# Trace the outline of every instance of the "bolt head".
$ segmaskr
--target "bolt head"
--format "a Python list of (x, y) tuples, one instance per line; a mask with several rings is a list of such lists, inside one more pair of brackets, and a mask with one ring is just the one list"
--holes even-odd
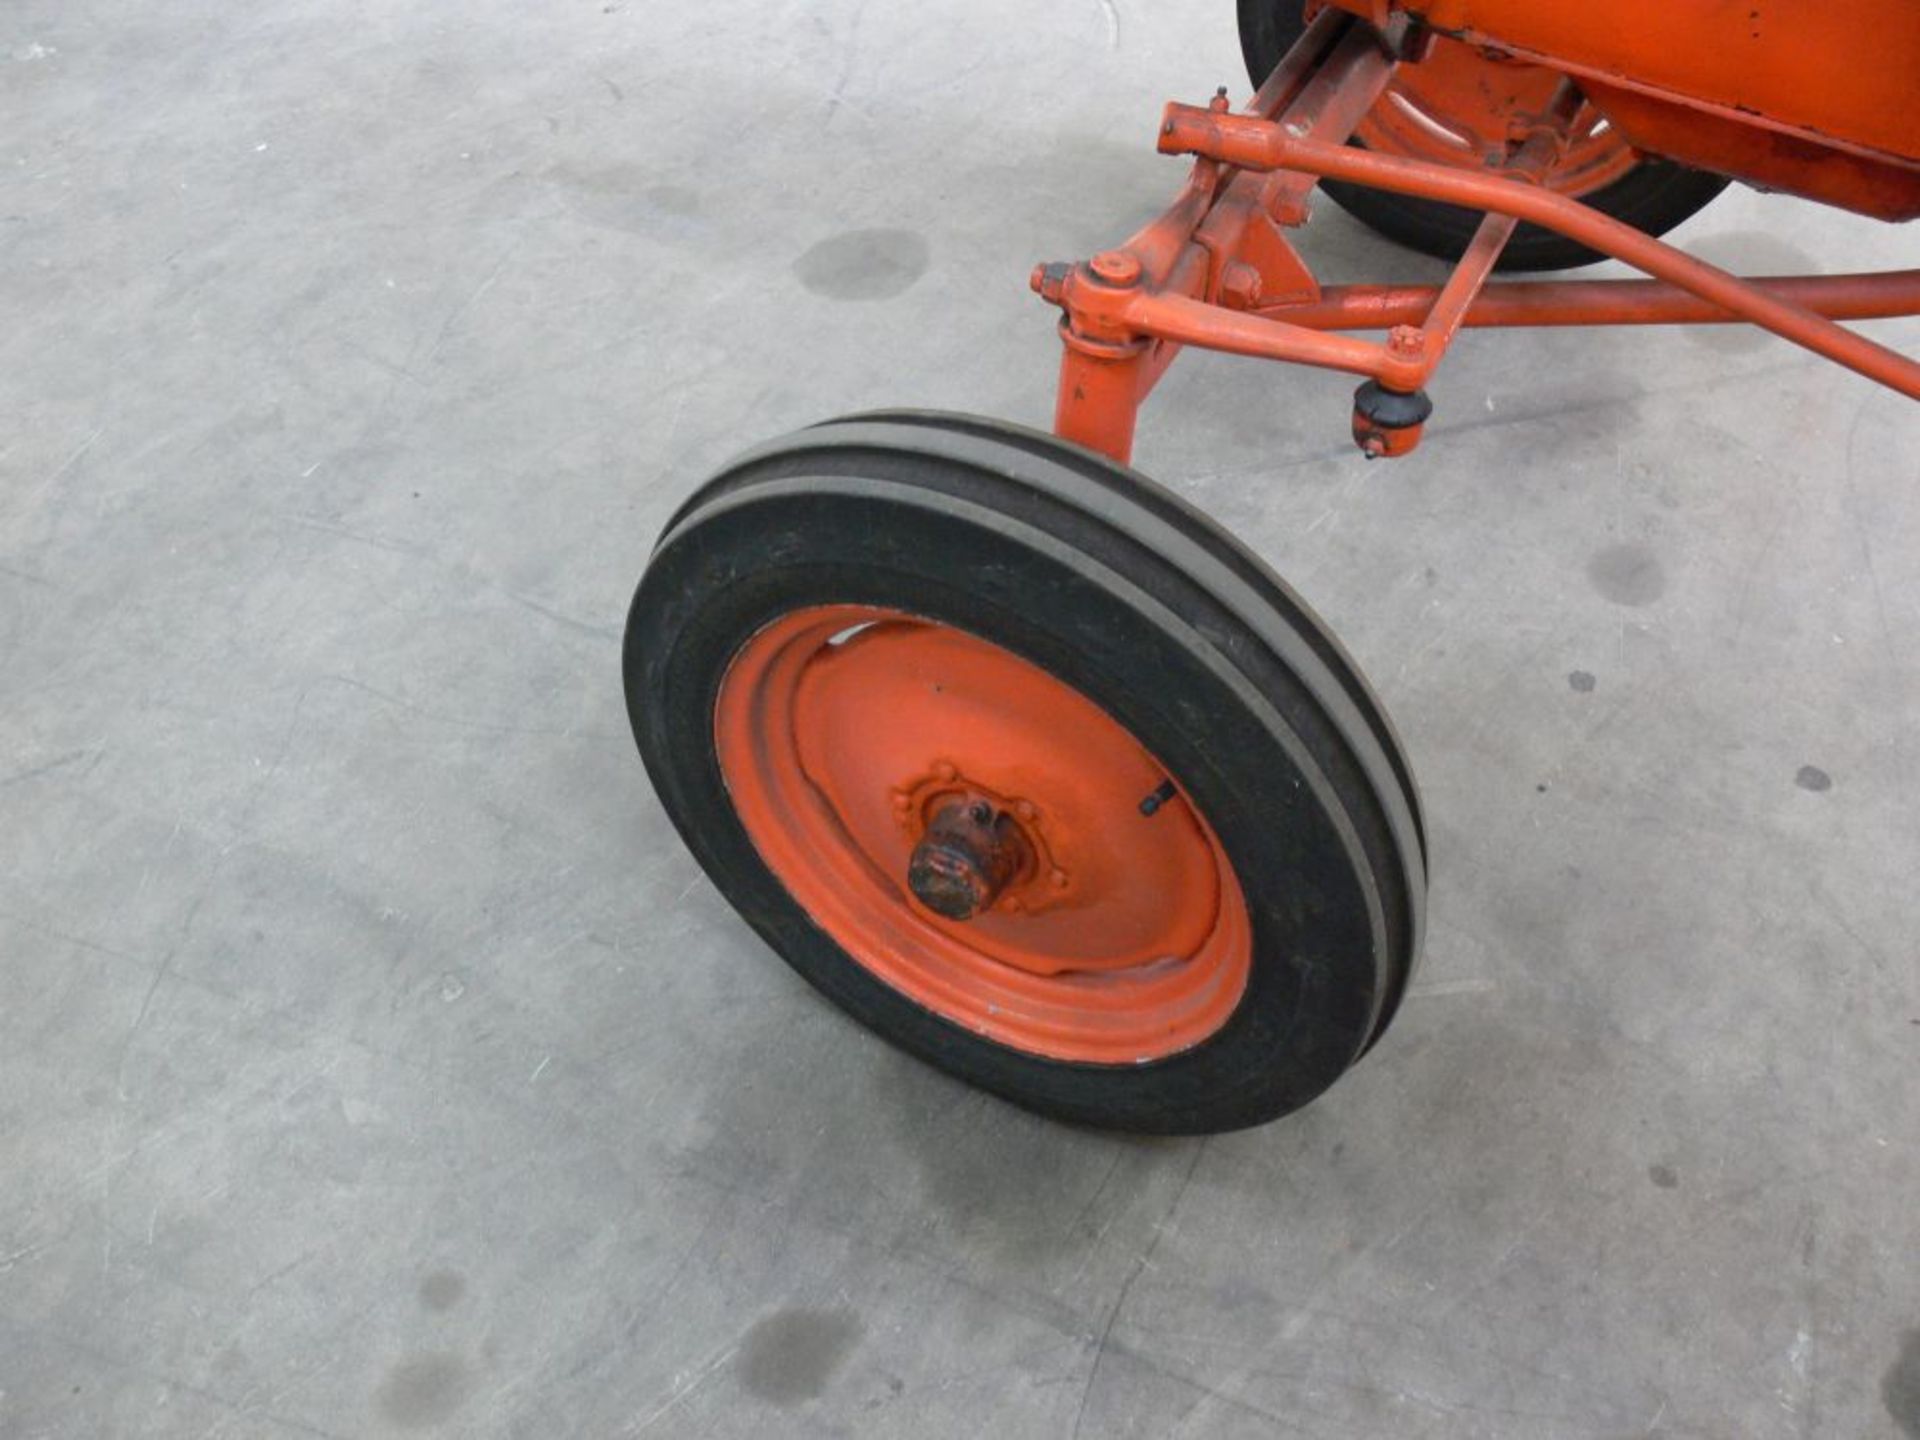
[(1242, 261), (1232, 261), (1224, 268), (1221, 285), (1223, 298), (1230, 307), (1238, 309), (1250, 308), (1260, 300), (1262, 284), (1260, 272), (1253, 266)]
[(1110, 285), (1121, 287), (1137, 284), (1141, 277), (1141, 266), (1136, 258), (1124, 251), (1105, 251), (1094, 256), (1090, 263), (1090, 269), (1097, 278)]

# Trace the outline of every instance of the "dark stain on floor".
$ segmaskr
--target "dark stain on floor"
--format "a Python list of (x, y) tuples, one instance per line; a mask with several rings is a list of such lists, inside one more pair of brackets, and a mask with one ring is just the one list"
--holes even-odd
[(819, 1396), (865, 1330), (858, 1318), (849, 1312), (834, 1310), (785, 1309), (758, 1321), (745, 1335), (734, 1364), (742, 1387), (758, 1398), (779, 1405), (790, 1405)]
[(459, 1358), (446, 1354), (425, 1354), (402, 1361), (383, 1380), (375, 1396), (379, 1413), (396, 1426), (410, 1430), (433, 1427), (452, 1416), (464, 1401), (470, 1387), (466, 1366)]
[(888, 299), (907, 291), (928, 267), (929, 253), (926, 241), (915, 232), (899, 229), (863, 229), (832, 236), (810, 247), (793, 262), (793, 272), (807, 290), (830, 299), (852, 301)]
[(1920, 1327), (1906, 1332), (1899, 1356), (1883, 1378), (1881, 1395), (1889, 1415), (1907, 1436), (1920, 1440)]
[(1667, 583), (1664, 570), (1657, 556), (1646, 546), (1634, 543), (1620, 543), (1606, 547), (1592, 556), (1587, 567), (1587, 574), (1596, 591), (1609, 600), (1625, 606), (1638, 607), (1650, 604), (1665, 592)]
[(437, 1270), (422, 1278), (419, 1290), (420, 1303), (427, 1309), (438, 1312), (447, 1311), (457, 1304), (464, 1294), (466, 1287), (465, 1279), (458, 1272), (450, 1270)]

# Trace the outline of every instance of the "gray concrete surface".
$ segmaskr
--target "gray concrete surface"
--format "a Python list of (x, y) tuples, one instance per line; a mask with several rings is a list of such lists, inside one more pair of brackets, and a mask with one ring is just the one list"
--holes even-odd
[[(1920, 408), (1765, 338), (1727, 332), (1490, 335), (1463, 343), (1420, 456), (1370, 468), (1345, 443), (1347, 381), (1207, 358), (1183, 361), (1146, 417), (1139, 463), (1241, 532), (1321, 607), (1376, 678), (1419, 764), (1437, 840), (1432, 938), (1420, 984), (1388, 1042), (1319, 1105), (1262, 1131), (1176, 1144), (1068, 1132), (907, 1063), (817, 1002), (728, 912), (676, 842), (629, 746), (616, 680), (622, 610), (659, 522), (707, 468), (750, 441), (835, 412), (906, 402), (1045, 421), (1054, 341), (1025, 273), (1123, 234), (1171, 190), (1179, 166), (1149, 154), (1158, 102), (1239, 79), (1227, 3), (556, 3), (21, 4), (0, 34), (0, 1436), (574, 1436), (1920, 1436), (1920, 987), (1913, 928), (1920, 717)], [(1706, 255), (1745, 269), (1912, 264), (1914, 234), (1739, 191), (1683, 232)], [(1304, 244), (1332, 277), (1432, 275), (1327, 209)]]

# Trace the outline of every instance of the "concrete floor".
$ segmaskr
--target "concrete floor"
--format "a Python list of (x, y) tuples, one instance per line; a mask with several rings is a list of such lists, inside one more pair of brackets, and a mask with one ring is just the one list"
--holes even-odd
[[(918, 403), (1045, 423), (1055, 346), (1026, 271), (1119, 237), (1170, 193), (1181, 167), (1149, 153), (1158, 102), (1239, 80), (1230, 5), (1126, 0), (885, 6), (830, 0), (368, 6), (333, 0), (114, 6), (21, 0), (0, 35), (0, 975), (0, 1436), (24, 1437), (563, 1436), (1920, 1436), (1920, 976), (1912, 929), (1920, 728), (1920, 407), (1761, 336), (1712, 331), (1470, 336), (1434, 389), (1440, 412), (1416, 458), (1370, 467), (1345, 442), (1347, 380), (1198, 357), (1183, 360), (1146, 416), (1139, 464), (1244, 534), (1323, 611), (1379, 683), (1420, 768), (1436, 840), (1431, 940), (1417, 990), (1376, 1055), (1307, 1113), (1255, 1132), (1176, 1144), (1073, 1133), (908, 1063), (821, 1004), (728, 912), (676, 841), (630, 748), (617, 680), (622, 611), (658, 525), (706, 470), (748, 442), (839, 411)], [(1708, 258), (1757, 271), (1912, 263), (1913, 234), (1741, 190), (1682, 232)], [(1331, 278), (1432, 276), (1326, 206), (1303, 242)], [(1872, 327), (1916, 349), (1920, 324)]]

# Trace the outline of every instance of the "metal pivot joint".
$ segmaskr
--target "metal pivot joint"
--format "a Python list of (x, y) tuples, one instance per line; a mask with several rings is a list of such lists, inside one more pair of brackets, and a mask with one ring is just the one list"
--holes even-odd
[(1368, 458), (1387, 458), (1399, 456), (1414, 448), (1434, 407), (1425, 390), (1406, 392), (1389, 389), (1376, 380), (1367, 380), (1355, 392), (1352, 422), (1353, 438)]

